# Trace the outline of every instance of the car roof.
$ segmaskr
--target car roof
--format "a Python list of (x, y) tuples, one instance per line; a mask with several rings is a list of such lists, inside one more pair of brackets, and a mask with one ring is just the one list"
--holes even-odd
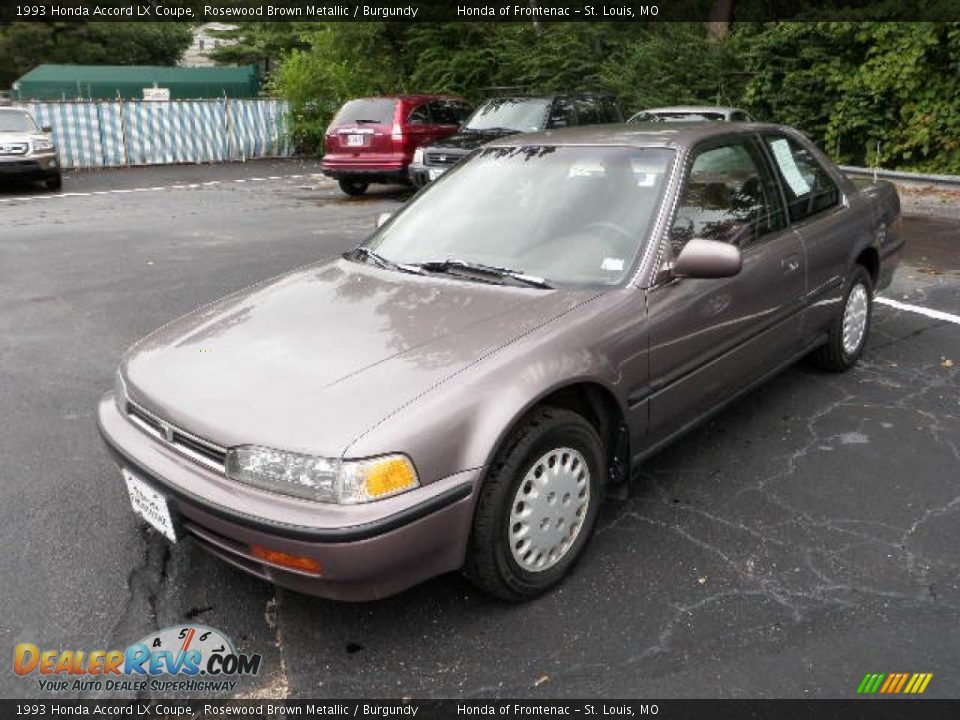
[(787, 125), (763, 123), (719, 123), (711, 121), (669, 123), (651, 122), (579, 126), (504, 137), (487, 145), (500, 147), (597, 145), (602, 146), (659, 147), (687, 148), (710, 138), (765, 131), (796, 133), (797, 131)]
[(451, 95), (427, 94), (413, 94), (409, 95), (396, 95), (368, 96), (352, 98), (345, 102), (352, 102), (358, 100), (382, 100), (405, 101), (417, 101), (441, 99), (445, 99), (460, 100), (461, 98)]
[(728, 114), (734, 112), (746, 112), (739, 108), (727, 106), (689, 105), (680, 105), (678, 106), (671, 106), (654, 108), (650, 108), (639, 111), (641, 113), (649, 113), (653, 114), (660, 113), (706, 113), (708, 112)]
[(615, 98), (612, 93), (586, 91), (580, 91), (576, 92), (563, 92), (536, 94), (525, 94), (521, 93), (498, 95), (494, 95), (484, 98), (481, 103), (510, 100), (520, 101), (527, 100), (546, 100), (551, 101), (558, 98), (589, 99), (610, 98)]

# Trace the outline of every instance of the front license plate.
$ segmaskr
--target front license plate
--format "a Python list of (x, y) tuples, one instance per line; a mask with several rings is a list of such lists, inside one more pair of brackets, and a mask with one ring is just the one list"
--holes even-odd
[(126, 483), (133, 510), (170, 541), (175, 543), (177, 539), (172, 517), (165, 497), (127, 470), (123, 468), (122, 473)]
[(364, 145), (364, 135), (360, 134), (351, 134), (347, 136), (347, 146), (353, 147), (362, 146)]
[(435, 180), (441, 176), (445, 171), (445, 169), (430, 168), (428, 171), (428, 176), (431, 181)]

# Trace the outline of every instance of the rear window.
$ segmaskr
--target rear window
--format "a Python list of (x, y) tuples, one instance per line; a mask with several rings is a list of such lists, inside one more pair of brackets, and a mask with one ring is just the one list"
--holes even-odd
[(363, 124), (392, 124), (397, 103), (395, 99), (374, 98), (372, 99), (360, 99), (349, 101), (342, 107), (333, 120), (333, 125)]

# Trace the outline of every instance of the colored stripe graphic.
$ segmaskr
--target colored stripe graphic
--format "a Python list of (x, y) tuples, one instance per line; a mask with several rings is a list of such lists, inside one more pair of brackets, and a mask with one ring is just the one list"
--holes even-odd
[(866, 673), (857, 688), (857, 694), (872, 694), (876, 693), (885, 694), (923, 694), (932, 679), (933, 673)]

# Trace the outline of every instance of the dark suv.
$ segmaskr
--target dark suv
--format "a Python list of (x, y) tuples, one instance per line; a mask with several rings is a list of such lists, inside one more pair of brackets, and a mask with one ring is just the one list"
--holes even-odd
[(337, 180), (342, 190), (349, 195), (362, 195), (370, 183), (404, 183), (408, 181), (407, 169), (416, 148), (457, 132), (462, 122), (470, 113), (473, 107), (459, 98), (429, 95), (359, 98), (347, 102), (339, 111), (326, 131), (325, 152), (321, 165), (324, 174)]
[(478, 147), (488, 142), (508, 135), (574, 126), (623, 122), (623, 116), (613, 96), (599, 93), (576, 93), (535, 96), (505, 96), (488, 99), (477, 108), (457, 134), (417, 149), (408, 171), (413, 184), (420, 187), (435, 179)]

